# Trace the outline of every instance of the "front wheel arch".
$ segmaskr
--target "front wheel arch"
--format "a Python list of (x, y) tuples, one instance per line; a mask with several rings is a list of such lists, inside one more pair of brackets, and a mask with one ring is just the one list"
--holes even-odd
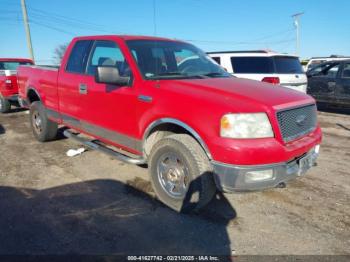
[[(146, 149), (145, 151), (147, 144), (147, 140), (150, 136), (150, 135), (156, 131), (160, 130), (165, 131), (172, 131), (170, 130), (165, 130), (161, 127), (168, 124), (169, 126), (176, 127), (183, 130), (185, 132), (180, 132), (183, 133), (188, 134), (194, 138), (200, 145), (204, 151), (210, 161), (212, 158), (212, 156), (208, 147), (204, 141), (198, 133), (191, 127), (187, 124), (181, 121), (174, 118), (162, 118), (152, 122), (145, 130), (143, 137), (143, 146), (142, 144), (143, 154), (145, 158), (147, 158)], [(180, 133), (178, 132), (173, 132), (176, 133)]]

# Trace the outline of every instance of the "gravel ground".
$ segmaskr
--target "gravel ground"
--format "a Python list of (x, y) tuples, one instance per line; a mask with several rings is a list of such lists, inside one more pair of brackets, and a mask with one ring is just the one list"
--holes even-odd
[(183, 215), (175, 213), (154, 199), (146, 168), (125, 164), (96, 151), (88, 151), (79, 156), (71, 158), (66, 156), (66, 150), (80, 147), (76, 143), (60, 136), (59, 140), (42, 144), (34, 140), (29, 126), (28, 115), (26, 111), (17, 110), (0, 116), (0, 254), (153, 254), (290, 255), (350, 255), (350, 113), (319, 113), (319, 118), (324, 134), (324, 138), (317, 167), (313, 168), (307, 175), (289, 183), (286, 188), (273, 189), (262, 192), (235, 194), (219, 194), (206, 210), (196, 215)]

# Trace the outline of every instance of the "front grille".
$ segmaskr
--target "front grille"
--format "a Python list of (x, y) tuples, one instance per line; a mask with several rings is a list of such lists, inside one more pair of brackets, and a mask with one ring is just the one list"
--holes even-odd
[(312, 104), (314, 105), (310, 105), (297, 108), (289, 109), (277, 112), (277, 117), (284, 142), (288, 142), (298, 138), (312, 131), (316, 128), (317, 122), (317, 112), (316, 105)]

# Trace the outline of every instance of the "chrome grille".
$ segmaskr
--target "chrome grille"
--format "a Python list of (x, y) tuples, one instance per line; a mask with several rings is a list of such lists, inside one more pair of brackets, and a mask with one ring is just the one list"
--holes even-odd
[(317, 112), (316, 105), (312, 105), (304, 106), (302, 107), (284, 110), (277, 112), (277, 117), (279, 125), (282, 135), (284, 141), (287, 142), (298, 138), (312, 131), (316, 128), (317, 122)]

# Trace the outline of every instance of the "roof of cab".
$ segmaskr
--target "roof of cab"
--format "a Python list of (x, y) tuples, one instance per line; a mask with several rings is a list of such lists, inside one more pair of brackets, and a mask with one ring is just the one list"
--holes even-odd
[(82, 40), (93, 39), (91, 40), (100, 39), (107, 39), (120, 38), (126, 41), (129, 40), (151, 40), (166, 41), (183, 42), (182, 40), (174, 39), (159, 37), (151, 36), (133, 35), (96, 35), (92, 36), (82, 36), (73, 38), (73, 40)]

